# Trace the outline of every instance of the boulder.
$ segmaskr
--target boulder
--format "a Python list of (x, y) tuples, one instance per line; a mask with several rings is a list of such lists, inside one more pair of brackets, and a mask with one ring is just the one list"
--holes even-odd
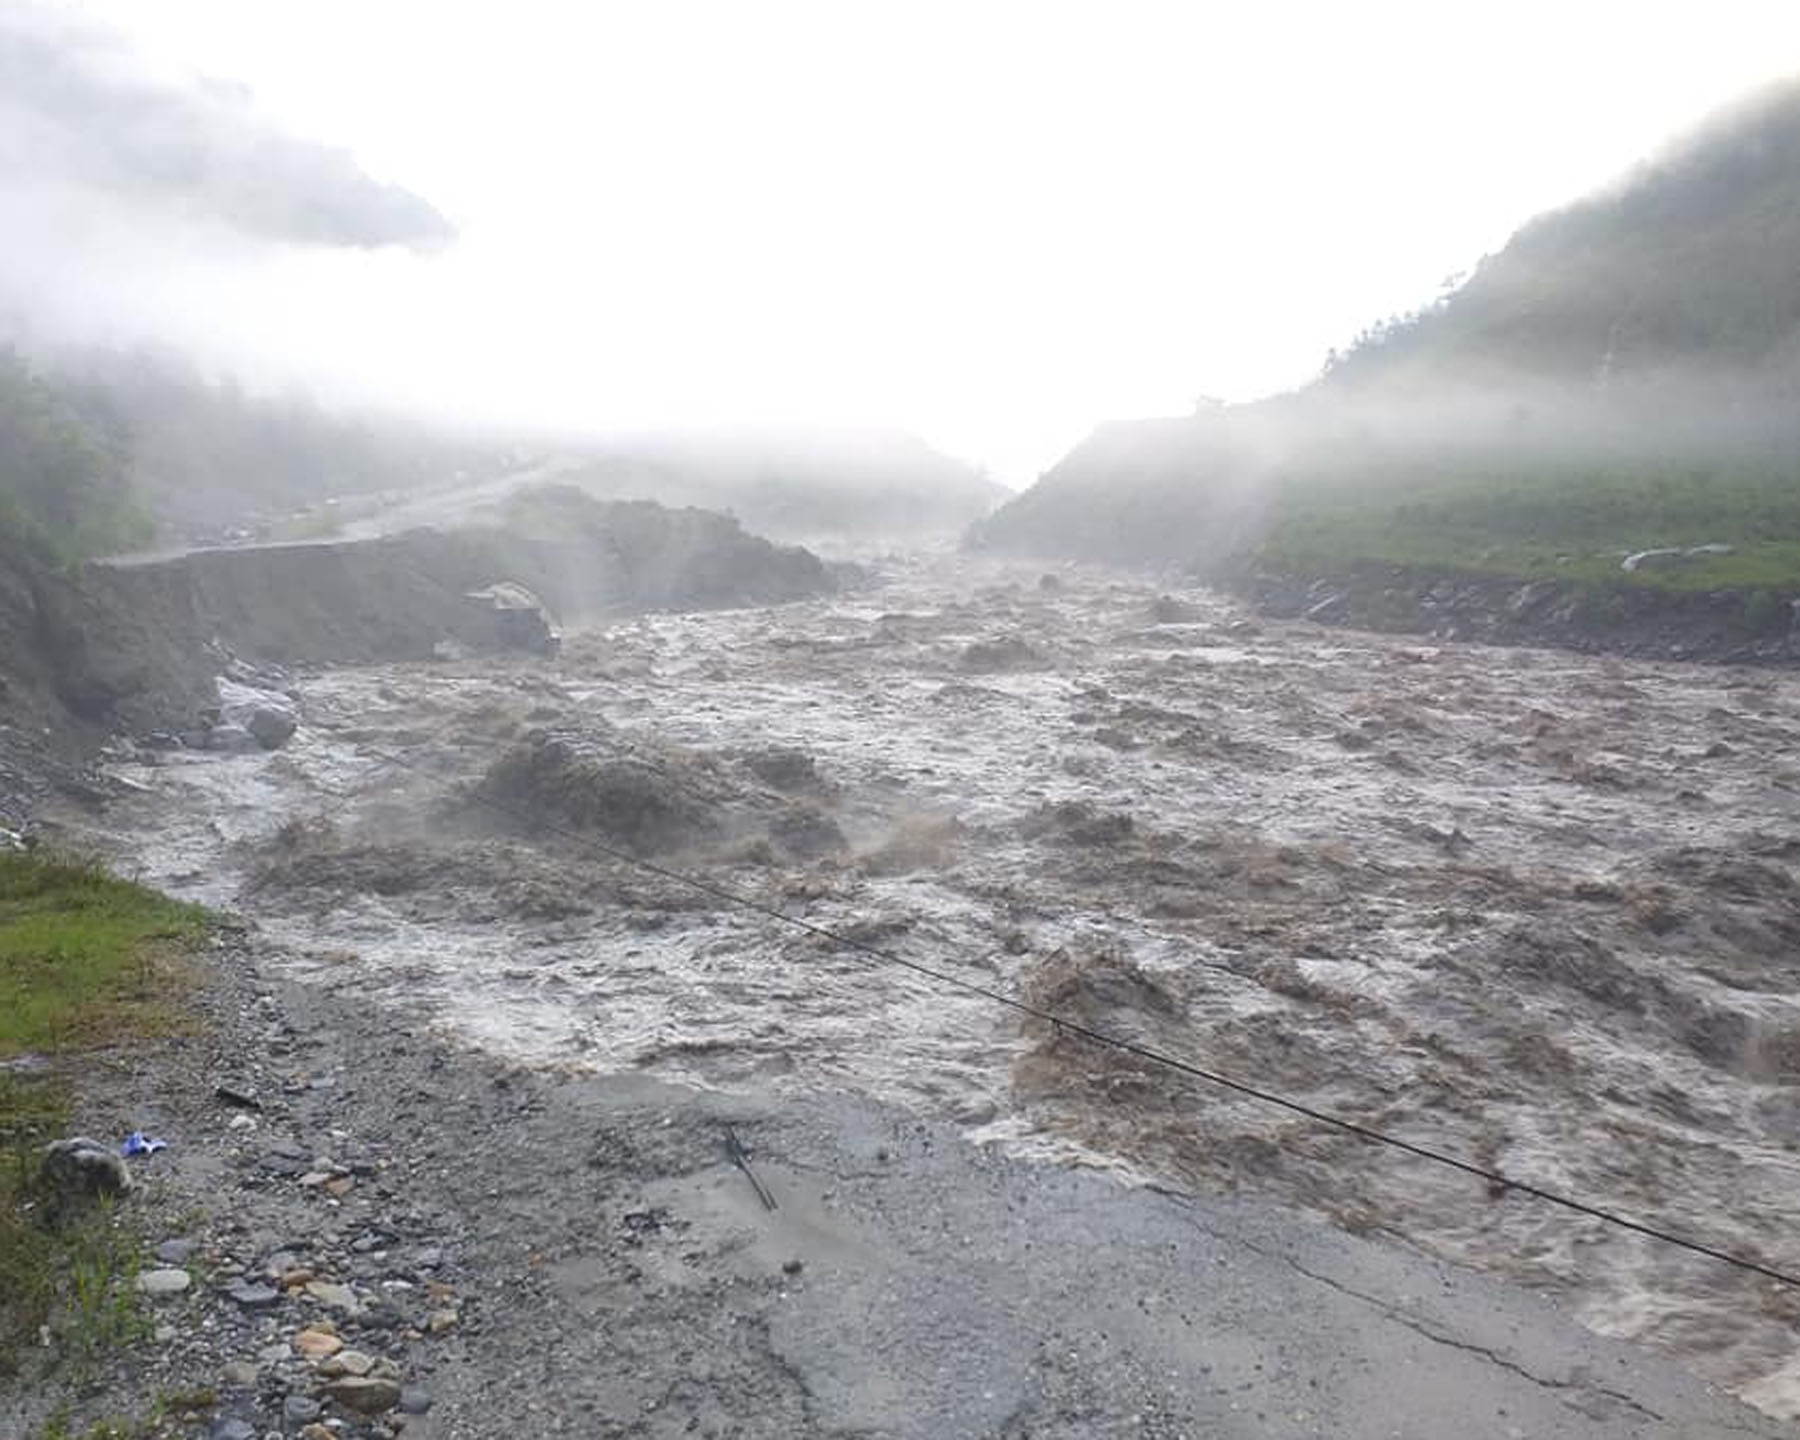
[(61, 1199), (84, 1199), (123, 1194), (131, 1188), (131, 1177), (122, 1159), (113, 1149), (87, 1137), (74, 1137), (54, 1142), (45, 1148), (40, 1171), (42, 1180)]
[[(297, 730), (299, 721), (297, 707), (290, 697), (278, 691), (251, 686), (226, 677), (220, 677), (217, 682), (219, 701), (219, 724), (213, 733), (234, 726), (247, 733), (263, 749), (275, 750), (287, 742)], [(215, 744), (210, 748), (223, 748)]]
[(245, 727), (235, 724), (219, 724), (202, 733), (203, 748), (222, 754), (237, 754), (260, 753), (263, 749), (262, 744)]
[(560, 648), (561, 636), (544, 603), (529, 589), (515, 582), (503, 581), (470, 593), (465, 597), (468, 603), (484, 615), (491, 625), (492, 641), (500, 649), (519, 650), (553, 657)]

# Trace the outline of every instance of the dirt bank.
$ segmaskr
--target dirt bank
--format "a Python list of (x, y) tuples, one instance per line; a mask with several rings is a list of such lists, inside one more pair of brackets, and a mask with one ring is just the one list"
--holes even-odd
[(216, 699), (213, 685), (227, 651), (247, 659), (302, 667), (429, 659), (446, 639), (477, 649), (492, 647), (493, 620), (465, 596), (504, 579), (524, 583), (566, 621), (625, 612), (779, 603), (834, 592), (840, 576), (809, 552), (749, 536), (730, 517), (699, 511), (674, 511), (646, 502), (606, 504), (584, 501), (571, 532), (555, 539), (500, 530), (422, 531), (371, 540), (214, 550), (129, 562), (96, 563), (68, 572), (22, 543), (0, 541), (0, 828), (24, 825), (55, 777), (73, 775), (109, 731), (181, 730)]
[[(842, 1096), (704, 1093), (643, 1078), (523, 1070), (446, 1042), (415, 1009), (372, 1004), (357, 967), (340, 959), (322, 984), (289, 983), (295, 958), (244, 934), (225, 942), (200, 1001), (210, 1028), (185, 1042), (94, 1057), (86, 1074), (80, 1126), (103, 1137), (141, 1128), (169, 1146), (144, 1162), (122, 1216), (161, 1297), (142, 1301), (152, 1330), (76, 1385), (58, 1371), (0, 1390), (0, 1433), (33, 1438), (62, 1402), (69, 1434), (104, 1416), (163, 1416), (134, 1436), (540, 1437), (862, 1437), (866, 1440), (1376, 1439), (1396, 1435), (1661, 1440), (1728, 1433), (1777, 1440), (1793, 1434), (1637, 1350), (1592, 1338), (1543, 1302), (1389, 1244), (1354, 1239), (1274, 1211), (1122, 1187), (1106, 1177), (1008, 1160), (915, 1113)], [(730, 1156), (735, 1135), (774, 1208)]]
[(1271, 618), (1303, 618), (1322, 624), (1451, 640), (1513, 645), (1544, 645), (1586, 653), (1732, 664), (1796, 664), (1800, 649), (1791, 639), (1794, 594), (1739, 590), (1696, 592), (1629, 584), (1480, 575), (1365, 564), (1324, 575), (1286, 573), (1254, 568), (1224, 570), (1218, 582)]

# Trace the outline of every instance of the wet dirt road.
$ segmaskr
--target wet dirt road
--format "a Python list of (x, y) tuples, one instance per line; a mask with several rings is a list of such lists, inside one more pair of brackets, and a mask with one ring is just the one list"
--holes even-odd
[[(891, 564), (878, 587), (834, 600), (766, 610), (633, 619), (573, 637), (554, 666), (488, 660), (319, 674), (303, 681), (308, 725), (275, 756), (120, 761), (118, 771), (148, 788), (111, 807), (96, 836), (159, 884), (246, 912), (311, 953), (303, 973), (397, 1004), (488, 1047), (541, 1064), (633, 1071), (725, 1089), (853, 1090), (929, 1111), (1013, 1150), (1297, 1206), (1545, 1289), (1596, 1331), (1654, 1344), (1774, 1414), (1800, 1414), (1800, 1294), (1138, 1064), (584, 849), (571, 831), (698, 873), (792, 914), (1340, 1114), (1790, 1270), (1800, 1270), (1799, 784), (1800, 687), (1789, 675), (1445, 645), (1254, 621), (1228, 600), (1087, 572), (1009, 571), (942, 559)], [(590, 781), (604, 805), (560, 805)]]

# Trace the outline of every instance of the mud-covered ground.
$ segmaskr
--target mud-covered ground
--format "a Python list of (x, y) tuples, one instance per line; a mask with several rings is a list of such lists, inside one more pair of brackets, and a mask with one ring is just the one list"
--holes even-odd
[(117, 768), (149, 787), (78, 823), (172, 890), (241, 909), (310, 956), (295, 967), (422, 1007), (444, 1028), (524, 1063), (633, 1070), (722, 1089), (857, 1090), (951, 1118), (977, 1138), (1173, 1182), (1285, 1202), (1549, 1289), (1596, 1331), (1653, 1343), (1773, 1414), (1800, 1414), (1800, 1294), (1115, 1056), (594, 851), (580, 837), (704, 876), (792, 914), (1359, 1120), (1790, 1270), (1800, 1270), (1799, 887), (1800, 682), (1779, 674), (1407, 641), (1254, 620), (1227, 600), (1084, 572), (1009, 571), (944, 560), (890, 565), (884, 585), (850, 597), (764, 610), (647, 618), (573, 637), (558, 662), (481, 661), (321, 673), (304, 684), (308, 725), (272, 757), (150, 757)]

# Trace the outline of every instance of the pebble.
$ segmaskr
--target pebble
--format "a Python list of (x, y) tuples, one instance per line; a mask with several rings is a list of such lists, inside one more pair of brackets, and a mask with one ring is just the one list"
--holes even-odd
[(337, 1440), (335, 1433), (325, 1425), (316, 1423), (305, 1426), (299, 1433), (299, 1440)]
[(312, 1280), (305, 1284), (306, 1293), (319, 1302), (336, 1309), (352, 1311), (358, 1309), (358, 1301), (354, 1291), (348, 1285), (332, 1282)]
[(209, 1440), (257, 1440), (257, 1432), (254, 1426), (244, 1420), (234, 1417), (226, 1417), (216, 1422), (209, 1433)]
[(393, 1379), (371, 1377), (347, 1377), (335, 1380), (326, 1389), (333, 1400), (347, 1408), (366, 1415), (377, 1415), (393, 1409), (399, 1403), (401, 1388)]
[(322, 1411), (322, 1406), (320, 1402), (308, 1396), (289, 1394), (283, 1402), (283, 1420), (289, 1425), (305, 1425), (318, 1419)]
[(223, 1383), (229, 1388), (250, 1390), (256, 1387), (259, 1377), (259, 1370), (257, 1364), (247, 1361), (239, 1360), (229, 1362), (223, 1367), (222, 1374)]
[(280, 1298), (279, 1292), (272, 1286), (248, 1282), (241, 1279), (233, 1282), (226, 1292), (229, 1297), (241, 1306), (252, 1309), (268, 1308), (276, 1304)]
[(456, 1326), (460, 1318), (459, 1313), (453, 1309), (442, 1309), (431, 1312), (427, 1322), (427, 1329), (430, 1334), (436, 1335), (444, 1333)]
[(434, 1399), (423, 1388), (408, 1385), (402, 1387), (397, 1407), (403, 1414), (420, 1415), (428, 1413), (434, 1404)]
[(336, 1354), (343, 1348), (343, 1340), (336, 1335), (320, 1327), (310, 1327), (297, 1333), (292, 1342), (294, 1351), (311, 1360), (323, 1360)]
[(155, 1249), (156, 1258), (167, 1265), (178, 1266), (185, 1265), (195, 1248), (193, 1240), (180, 1238), (162, 1241)]
[(190, 1274), (186, 1270), (173, 1268), (160, 1268), (144, 1272), (137, 1276), (135, 1286), (138, 1292), (154, 1299), (171, 1298), (188, 1290), (192, 1283)]
[(367, 1375), (374, 1369), (375, 1360), (363, 1352), (352, 1350), (345, 1350), (321, 1360), (317, 1368), (318, 1374), (325, 1378), (334, 1378), (345, 1375), (359, 1377)]

